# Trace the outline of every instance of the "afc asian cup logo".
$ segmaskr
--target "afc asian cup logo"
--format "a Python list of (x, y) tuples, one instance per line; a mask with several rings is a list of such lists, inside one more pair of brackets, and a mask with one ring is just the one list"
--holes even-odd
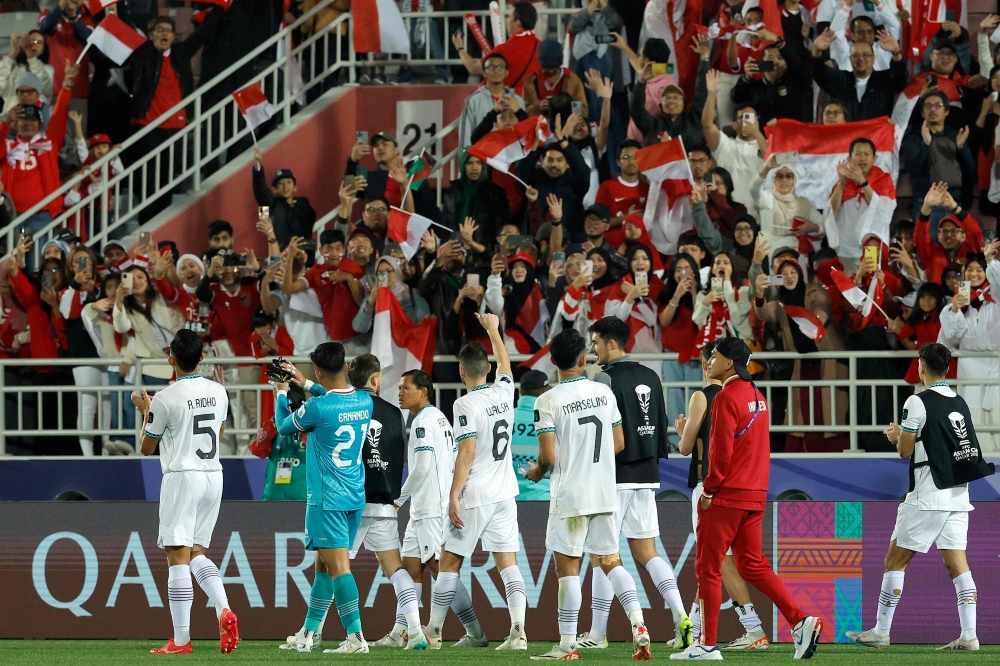
[(647, 385), (641, 384), (635, 387), (635, 391), (641, 408), (643, 413), (647, 415), (649, 410), (651, 395), (651, 389)]
[(377, 451), (378, 450), (381, 432), (383, 425), (378, 421), (373, 418), (370, 422), (368, 434), (368, 443), (371, 448)]
[(965, 439), (968, 435), (964, 417), (961, 413), (953, 412), (948, 415), (948, 418), (956, 435), (961, 439)]

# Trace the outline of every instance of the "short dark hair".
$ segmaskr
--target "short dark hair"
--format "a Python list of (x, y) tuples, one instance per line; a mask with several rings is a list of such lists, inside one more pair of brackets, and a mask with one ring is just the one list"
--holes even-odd
[(200, 338), (194, 331), (187, 329), (180, 329), (175, 335), (169, 346), (171, 355), (174, 359), (179, 369), (185, 372), (191, 372), (195, 370), (200, 362), (203, 354), (203, 344)]
[(710, 359), (715, 349), (718, 344), (718, 340), (713, 340), (706, 343), (703, 348), (701, 355), (701, 359), (706, 362)]
[(842, 110), (844, 116), (845, 122), (851, 122), (852, 119), (848, 108), (845, 103), (838, 98), (831, 98), (825, 106), (836, 105)]
[(468, 377), (485, 377), (489, 372), (489, 362), (485, 347), (481, 343), (471, 342), (464, 345), (459, 352), (458, 357), (460, 367), (464, 369)]
[(627, 148), (635, 148), (639, 149), (643, 148), (643, 144), (637, 140), (631, 139), (627, 139), (619, 145), (619, 156), (621, 153), (621, 151)]
[(836, 258), (838, 256), (835, 249), (828, 247), (821, 247), (813, 256), (812, 263), (814, 267), (826, 261)]
[(616, 316), (607, 316), (595, 322), (590, 328), (591, 332), (596, 335), (600, 335), (602, 340), (606, 343), (610, 341), (614, 341), (619, 349), (624, 351), (631, 336), (631, 331), (626, 323)]
[(233, 229), (230, 223), (227, 221), (219, 219), (212, 222), (207, 226), (208, 237), (211, 238), (222, 232), (228, 232), (232, 237), (233, 233)]
[(859, 137), (854, 140), (850, 143), (849, 150), (849, 156), (852, 155), (854, 150), (857, 145), (861, 145), (863, 144), (867, 145), (871, 148), (873, 155), (877, 155), (877, 150), (875, 145), (873, 141), (865, 137)]
[(713, 159), (712, 151), (707, 144), (703, 143), (696, 143), (690, 147), (687, 151), (688, 156), (695, 152), (701, 152), (705, 154), (709, 159)]
[(414, 369), (403, 373), (402, 377), (405, 378), (409, 377), (413, 385), (419, 390), (427, 389), (427, 399), (433, 403), (433, 384), (431, 376), (426, 372), (421, 369)]
[(513, 18), (520, 22), (524, 30), (533, 30), (537, 23), (537, 10), (528, 2), (522, 2), (515, 5), (513, 11)]
[(364, 205), (366, 206), (371, 203), (376, 201), (380, 201), (384, 203), (386, 207), (390, 207), (391, 205), (387, 198), (383, 195), (377, 194), (366, 194), (364, 201)]
[(946, 93), (939, 89), (934, 88), (924, 92), (921, 96), (920, 100), (921, 106), (929, 97), (938, 97), (944, 105), (945, 110), (949, 110), (950, 106), (950, 101)]
[(906, 219), (900, 219), (902, 220), (897, 220), (891, 223), (890, 228), (890, 237), (894, 237), (902, 233), (908, 234), (912, 237), (915, 232), (915, 224), (912, 220)]
[(685, 232), (679, 237), (677, 243), (677, 247), (688, 245), (697, 245), (704, 253), (708, 254), (708, 249), (706, 244), (702, 238), (695, 232)]
[(506, 58), (502, 53), (496, 52), (491, 52), (483, 58), (482, 62), (485, 66), (486, 61), (493, 59), (498, 59), (503, 61), (505, 67), (509, 68), (509, 64)]
[(381, 365), (379, 360), (374, 354), (368, 353), (364, 353), (354, 358), (349, 365), (348, 374), (349, 381), (354, 388), (361, 389), (366, 386), (371, 376), (381, 371)]
[(322, 231), (319, 237), (319, 242), (320, 246), (331, 244), (339, 242), (343, 245), (346, 245), (345, 238), (343, 231), (338, 229), (327, 229)]
[(251, 323), (254, 328), (273, 325), (276, 320), (274, 314), (268, 312), (262, 308), (258, 308), (251, 316)]
[(645, 43), (642, 49), (642, 55), (648, 60), (655, 63), (668, 63), (671, 52), (668, 44), (663, 39), (651, 37)]
[(332, 375), (337, 375), (343, 372), (345, 363), (346, 353), (345, 349), (342, 343), (335, 341), (323, 343), (317, 346), (315, 350), (309, 355), (309, 359), (314, 365), (325, 373)]
[(944, 377), (948, 371), (951, 358), (951, 352), (945, 345), (938, 343), (926, 343), (920, 349), (918, 353), (918, 357), (924, 364), (926, 371), (934, 377)]
[(580, 354), (586, 351), (586, 340), (572, 327), (561, 332), (554, 337), (550, 345), (550, 354), (553, 361), (558, 368), (565, 371), (575, 367)]
[(870, 24), (874, 32), (877, 28), (875, 23), (870, 16), (864, 15), (860, 15), (853, 18), (850, 23), (850, 30), (853, 32), (856, 28), (855, 24), (859, 22), (864, 22)]
[(147, 25), (147, 33), (153, 32), (156, 26), (160, 24), (168, 24), (171, 28), (172, 31), (176, 32), (176, 21), (170, 16), (161, 15), (150, 20)]

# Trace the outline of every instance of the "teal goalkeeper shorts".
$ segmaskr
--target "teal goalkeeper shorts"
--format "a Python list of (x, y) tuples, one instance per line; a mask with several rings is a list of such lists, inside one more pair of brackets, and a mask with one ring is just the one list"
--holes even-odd
[(307, 505), (305, 521), (305, 549), (314, 550), (332, 548), (351, 548), (353, 544), (362, 519), (363, 508), (349, 511), (331, 510), (324, 510), (320, 507)]

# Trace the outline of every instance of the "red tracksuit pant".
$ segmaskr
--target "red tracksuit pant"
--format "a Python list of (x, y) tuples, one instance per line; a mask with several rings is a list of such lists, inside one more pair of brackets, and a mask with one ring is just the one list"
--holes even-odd
[(737, 569), (746, 582), (755, 587), (772, 600), (789, 623), (793, 627), (806, 616), (793, 599), (785, 586), (762, 553), (762, 518), (764, 512), (717, 506), (713, 504), (705, 511), (699, 504), (699, 516), (697, 538), (696, 573), (703, 607), (701, 645), (716, 646), (719, 611), (722, 600), (722, 582), (721, 565), (727, 551), (731, 547)]

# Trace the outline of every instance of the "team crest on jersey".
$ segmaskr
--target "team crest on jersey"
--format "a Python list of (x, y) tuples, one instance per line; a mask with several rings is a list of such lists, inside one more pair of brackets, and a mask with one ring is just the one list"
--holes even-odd
[(442, 418), (438, 419), (438, 425), (441, 427), (448, 427), (448, 423), (446, 419)]
[(467, 426), (467, 417), (464, 415), (460, 415), (459, 418), (459, 422), (460, 426)]
[(416, 428), (416, 437), (419, 438), (423, 438), (425, 435), (425, 430), (423, 427), (420, 427)]
[(248, 295), (241, 295), (239, 299), (239, 301), (242, 307), (248, 307), (250, 304), (250, 299)]
[(540, 413), (538, 409), (532, 411), (534, 411), (534, 422), (536, 422), (536, 423), (540, 421)]
[(304, 403), (298, 410), (297, 409), (296, 415), (300, 417), (304, 417), (306, 413), (306, 407)]
[(902, 419), (900, 419), (904, 421), (907, 419), (908, 415), (908, 410), (904, 408), (902, 412)]
[(154, 414), (151, 410), (150, 412), (149, 410), (147, 420), (147, 425), (149, 425), (153, 424), (154, 420)]

